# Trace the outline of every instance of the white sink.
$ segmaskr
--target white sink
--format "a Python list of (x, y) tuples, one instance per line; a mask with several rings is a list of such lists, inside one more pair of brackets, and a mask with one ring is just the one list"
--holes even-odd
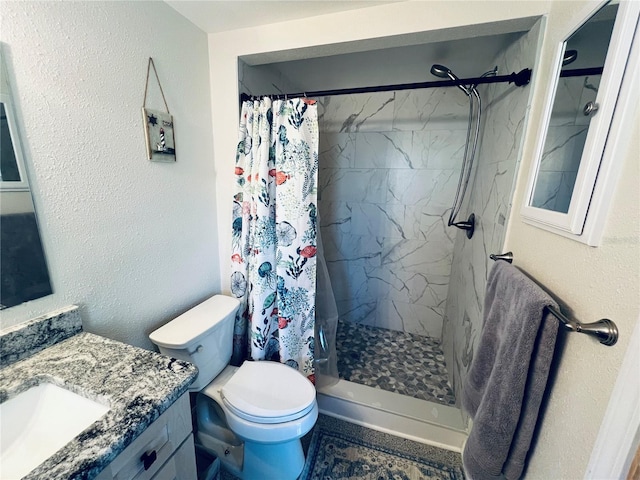
[(45, 383), (30, 389), (0, 404), (0, 479), (20, 479), (60, 449), (80, 433), (109, 411), (108, 407), (52, 384)]

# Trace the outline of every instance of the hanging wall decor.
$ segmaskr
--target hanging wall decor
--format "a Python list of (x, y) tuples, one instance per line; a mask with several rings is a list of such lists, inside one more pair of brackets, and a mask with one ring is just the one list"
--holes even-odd
[[(149, 160), (159, 162), (175, 162), (176, 158), (173, 119), (169, 111), (154, 63), (150, 56), (148, 64), (147, 75), (142, 111), (145, 128), (144, 129), (146, 143), (147, 155)], [(161, 92), (166, 110), (166, 112), (159, 111), (146, 108), (146, 102), (149, 79), (149, 73), (152, 66)]]

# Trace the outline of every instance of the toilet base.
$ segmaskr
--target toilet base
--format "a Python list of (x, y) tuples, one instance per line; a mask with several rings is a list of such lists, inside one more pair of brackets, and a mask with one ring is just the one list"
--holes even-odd
[(244, 454), (245, 460), (243, 469), (239, 477), (244, 480), (297, 480), (304, 467), (305, 459), (300, 439), (295, 439), (288, 442), (272, 444), (268, 444), (251, 442), (245, 442), (245, 450)]
[(246, 441), (240, 445), (231, 445), (202, 432), (197, 432), (197, 445), (219, 458), (225, 469), (235, 476), (243, 480), (296, 480), (304, 468), (305, 458), (300, 439), (296, 439), (286, 442), (269, 444)]

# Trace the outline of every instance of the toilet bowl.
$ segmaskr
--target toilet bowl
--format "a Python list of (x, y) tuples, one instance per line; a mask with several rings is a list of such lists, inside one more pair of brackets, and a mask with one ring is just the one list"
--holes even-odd
[[(304, 466), (304, 458), (300, 438), (312, 428), (318, 418), (318, 409), (313, 385), (303, 376), (288, 366), (273, 362), (247, 362), (240, 367), (229, 366), (197, 395), (196, 406), (198, 430), (196, 434), (196, 441), (225, 462), (225, 467), (238, 477), (249, 479), (297, 479)], [(240, 441), (244, 444), (243, 461), (238, 460), (239, 453), (226, 445), (216, 444), (215, 433), (211, 431), (211, 426), (219, 427), (222, 419), (236, 440), (228, 443), (234, 446)]]
[(227, 470), (239, 478), (247, 480), (296, 480), (303, 469), (304, 459), (300, 438), (310, 430), (317, 420), (318, 412), (314, 385), (298, 371), (281, 363), (265, 361), (246, 361), (239, 367), (230, 366), (233, 325), (239, 302), (231, 297), (216, 295), (150, 334), (150, 338), (164, 354), (192, 362), (199, 368), (199, 374), (189, 389), (195, 393), (196, 445), (219, 458)]

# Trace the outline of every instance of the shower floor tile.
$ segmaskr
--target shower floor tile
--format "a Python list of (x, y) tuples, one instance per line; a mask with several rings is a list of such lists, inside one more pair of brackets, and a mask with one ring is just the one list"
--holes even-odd
[(428, 337), (397, 331), (362, 325), (345, 321), (339, 321), (337, 331), (338, 371), (341, 379), (413, 397), (446, 405), (455, 405), (455, 395), (449, 383), (444, 357), (439, 341)]

